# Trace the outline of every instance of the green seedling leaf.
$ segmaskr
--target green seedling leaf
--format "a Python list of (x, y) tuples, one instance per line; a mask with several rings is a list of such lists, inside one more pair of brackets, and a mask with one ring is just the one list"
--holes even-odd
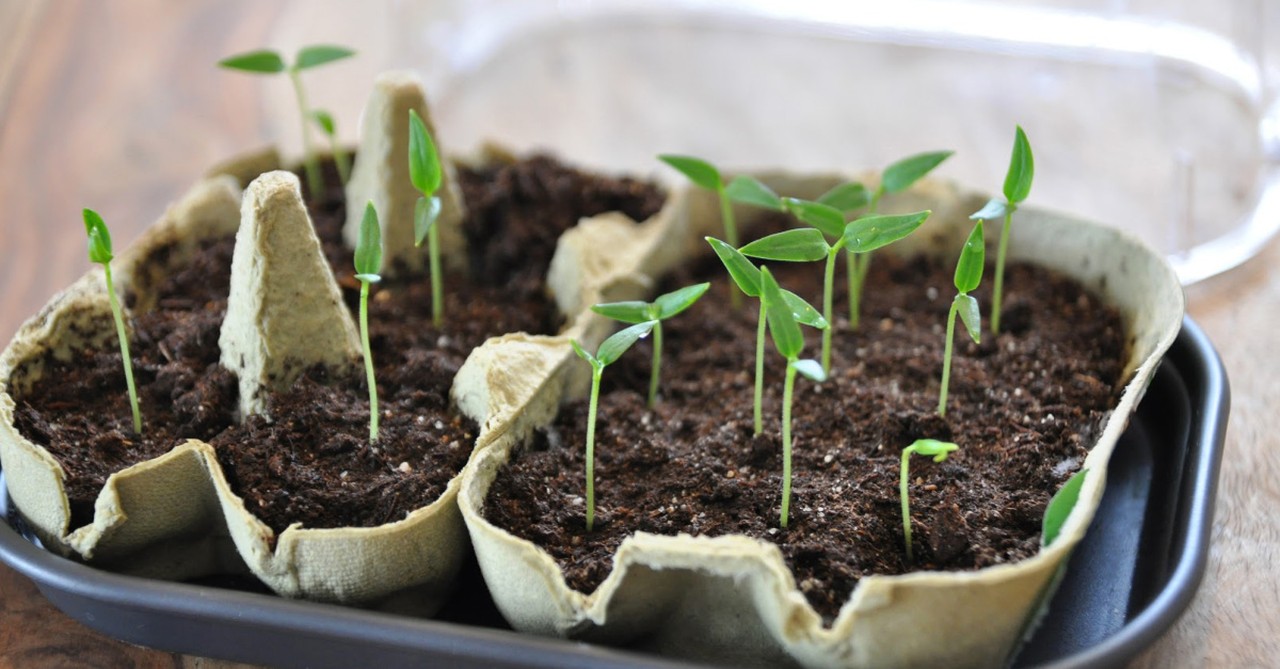
[(419, 247), (423, 244), (439, 216), (442, 205), (439, 196), (433, 196), (429, 198), (420, 196), (415, 204), (414, 221), (415, 245)]
[(1016, 126), (1015, 139), (1009, 166), (1004, 185), (1003, 192), (1008, 201), (1015, 205), (1025, 200), (1028, 196), (1031, 188), (1034, 175), (1034, 159), (1029, 142), (1021, 126)]
[(1005, 200), (998, 198), (992, 198), (978, 211), (970, 215), (970, 220), (995, 220), (1000, 218), (1010, 211), (1010, 206)]
[(112, 242), (109, 231), (104, 221), (98, 213), (91, 209), (85, 208), (82, 212), (85, 227), (88, 238), (88, 256), (92, 263), (99, 264), (105, 264), (113, 260)]
[(980, 343), (981, 327), (979, 304), (975, 298), (967, 294), (958, 294), (954, 299), (958, 313), (970, 336), (975, 343)]
[(302, 48), (295, 56), (294, 70), (304, 70), (355, 55), (354, 51), (341, 46), (327, 45), (315, 45)]
[(259, 50), (231, 56), (220, 61), (218, 65), (222, 67), (252, 73), (272, 74), (285, 71), (287, 67), (282, 58), (277, 52), (269, 50)]
[(326, 110), (314, 110), (310, 112), (310, 117), (323, 132), (327, 136), (332, 138), (336, 133), (336, 125), (331, 115)]
[(647, 336), (657, 323), (656, 319), (645, 322), (630, 326), (612, 335), (603, 341), (597, 352), (596, 357), (601, 366), (606, 366), (614, 362), (633, 345), (639, 340)]
[(820, 383), (827, 379), (827, 375), (818, 361), (811, 359), (803, 359), (791, 363), (798, 373), (812, 381)]
[(88, 239), (88, 254), (91, 261), (103, 265), (103, 279), (115, 326), (123, 363), (127, 389), (132, 413), (134, 433), (142, 434), (142, 421), (139, 402), (133, 375), (132, 364), (123, 314), (113, 283), (110, 262), (113, 258), (110, 233), (102, 217), (95, 210), (84, 208), (82, 215)]
[(934, 462), (943, 462), (949, 453), (956, 451), (959, 447), (955, 444), (934, 439), (917, 439), (909, 448), (915, 453), (933, 458)]
[(440, 187), (443, 177), (443, 170), (436, 147), (424, 123), (414, 109), (410, 109), (409, 165), (410, 179), (416, 189), (425, 196), (433, 195)]
[(798, 323), (822, 330), (828, 329), (829, 324), (819, 311), (798, 295), (786, 289), (781, 289), (782, 298)]
[(709, 282), (685, 287), (660, 296), (654, 302), (655, 319), (665, 320), (682, 312), (691, 306), (706, 293), (710, 286)]
[(813, 228), (797, 228), (769, 235), (748, 244), (740, 249), (743, 255), (770, 260), (794, 262), (807, 262), (825, 259), (830, 249), (821, 231)]
[(1076, 504), (1088, 470), (1084, 469), (1072, 476), (1052, 498), (1046, 509), (1043, 521), (1042, 540), (1042, 546), (1047, 547), (1051, 545), (1059, 535), (1064, 524)]
[(915, 230), (927, 219), (931, 211), (925, 211), (903, 215), (875, 215), (865, 216), (847, 224), (843, 232), (846, 248), (854, 253), (865, 253), (873, 251), (905, 237)]
[(767, 268), (760, 268), (763, 299), (765, 299), (768, 327), (777, 349), (788, 361), (797, 358), (803, 347), (803, 336), (794, 315), (782, 296), (781, 289)]
[(976, 289), (982, 278), (985, 253), (985, 243), (983, 235), (983, 222), (979, 219), (966, 241), (957, 265), (954, 277), (954, 284), (958, 291), (966, 293)]
[(818, 203), (826, 205), (846, 213), (865, 206), (870, 202), (870, 194), (868, 190), (863, 184), (856, 182), (848, 182), (836, 186), (825, 193), (817, 199)]
[(711, 237), (704, 237), (711, 246), (740, 290), (749, 297), (757, 297), (761, 296), (760, 275), (760, 270), (745, 256), (731, 245), (721, 240)]
[(816, 202), (808, 201), (795, 198), (784, 198), (784, 204), (787, 210), (803, 223), (819, 230), (833, 238), (839, 238), (843, 233), (845, 222), (844, 216), (842, 212), (830, 206)]
[(581, 347), (581, 345), (575, 340), (571, 340), (571, 345), (576, 354), (582, 359), (590, 364), (593, 368), (602, 367), (596, 357)]
[(655, 319), (654, 310), (650, 304), (642, 301), (625, 301), (621, 302), (599, 304), (592, 306), (591, 310), (608, 318), (626, 323), (635, 324)]
[(903, 159), (892, 164), (884, 171), (880, 188), (887, 193), (895, 193), (903, 191), (927, 174), (952, 155), (954, 151), (939, 151), (918, 154)]
[(753, 177), (743, 175), (733, 178), (725, 189), (726, 195), (733, 201), (775, 211), (784, 211), (783, 200), (771, 189)]
[(379, 274), (382, 262), (381, 231), (376, 210), (371, 200), (367, 205), (361, 224), (358, 241), (355, 251), (354, 262), (357, 273), (356, 278), (364, 282), (376, 282), (380, 280)]
[(711, 164), (701, 159), (689, 156), (665, 154), (657, 157), (662, 161), (679, 171), (692, 181), (696, 185), (709, 190), (718, 191), (723, 187), (723, 182), (719, 171)]

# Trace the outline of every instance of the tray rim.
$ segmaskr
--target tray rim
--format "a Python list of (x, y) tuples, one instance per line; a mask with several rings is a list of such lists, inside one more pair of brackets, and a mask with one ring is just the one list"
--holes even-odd
[[(67, 609), (84, 601), (131, 611), (143, 610), (191, 621), (224, 622), (231, 611), (238, 626), (261, 626), (263, 632), (292, 630), (342, 646), (378, 647), (399, 652), (430, 653), (479, 666), (561, 667), (566, 666), (632, 667), (704, 667), (660, 656), (502, 630), (236, 591), (210, 586), (163, 581), (112, 573), (66, 559), (28, 541), (5, 523), (0, 523), (0, 559), (25, 577), (32, 579), (45, 597), (68, 616), (108, 636), (156, 648), (144, 634), (122, 634), (107, 621)], [(1118, 665), (1132, 659), (1164, 633), (1183, 613), (1198, 589), (1207, 564), (1218, 478), (1230, 404), (1229, 384), (1221, 359), (1202, 329), (1189, 317), (1184, 317), (1180, 332), (1165, 358), (1183, 376), (1192, 408), (1187, 459), (1189, 485), (1178, 497), (1188, 505), (1178, 525), (1187, 528), (1180, 553), (1166, 582), (1140, 612), (1128, 618), (1122, 627), (1102, 642), (1040, 667), (1044, 669), (1067, 669)], [(270, 659), (323, 664), (340, 658), (315, 651), (309, 656), (282, 655)], [(261, 655), (236, 655), (232, 652), (215, 655), (241, 661), (262, 662)], [(208, 648), (181, 648), (172, 643), (162, 650), (205, 654)]]

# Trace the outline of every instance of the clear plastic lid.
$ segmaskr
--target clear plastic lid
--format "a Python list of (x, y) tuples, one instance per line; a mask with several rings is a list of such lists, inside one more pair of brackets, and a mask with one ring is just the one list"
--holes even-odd
[(387, 65), (417, 68), (428, 85), (439, 131), (451, 150), (464, 151), (490, 138), (520, 151), (545, 148), (586, 166), (643, 173), (661, 173), (656, 153), (691, 153), (732, 168), (783, 167), (801, 170), (861, 171), (922, 150), (954, 149), (957, 153), (938, 173), (998, 193), (1017, 123), (1024, 127), (1035, 150), (1038, 176), (1029, 201), (1129, 229), (1168, 254), (1186, 284), (1231, 268), (1252, 256), (1280, 227), (1280, 119), (1274, 103), (1274, 46), (1280, 9), (1263, 0), (1228, 2), (964, 2), (960, 1), (700, 2), (689, 0), (497, 0), (444, 2), (424, 1), (398, 3), (390, 18)]

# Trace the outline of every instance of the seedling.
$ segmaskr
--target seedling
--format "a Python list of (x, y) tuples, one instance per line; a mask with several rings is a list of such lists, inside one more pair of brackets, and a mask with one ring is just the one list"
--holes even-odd
[(648, 335), (657, 324), (656, 319), (632, 325), (610, 336), (601, 343), (595, 355), (590, 354), (575, 340), (571, 340), (571, 344), (576, 354), (591, 365), (592, 371), (592, 383), (589, 404), (586, 440), (586, 529), (591, 532), (594, 522), (594, 438), (600, 386), (604, 369), (615, 361), (640, 339)]
[[(725, 237), (729, 244), (736, 249), (739, 245), (739, 238), (731, 202), (737, 202), (778, 211), (784, 210), (782, 200), (766, 186), (751, 177), (739, 176), (726, 184), (719, 170), (707, 161), (691, 156), (664, 154), (658, 158), (682, 173), (696, 185), (716, 193), (719, 201)], [(731, 303), (735, 308), (741, 306), (741, 299), (737, 293), (731, 293)]]
[(425, 239), (428, 243), (430, 275), (432, 286), (432, 310), (433, 324), (438, 328), (443, 322), (443, 311), (444, 307), (439, 235), (437, 222), (442, 206), (441, 199), (435, 194), (443, 182), (443, 168), (437, 149), (424, 123), (415, 110), (410, 109), (409, 166), (411, 182), (422, 195), (416, 202), (414, 217), (415, 245), (420, 247)]
[(953, 282), (958, 292), (952, 303), (948, 317), (938, 412), (939, 416), (945, 416), (953, 346), (955, 321), (958, 313), (974, 343), (980, 343), (981, 330), (979, 305), (976, 299), (967, 294), (977, 288), (982, 277), (985, 254), (982, 219), (978, 221), (964, 245), (955, 272)]
[(701, 283), (676, 290), (657, 297), (654, 302), (630, 301), (593, 305), (592, 310), (607, 317), (627, 323), (636, 324), (649, 321), (655, 322), (652, 329), (654, 340), (648, 403), (650, 409), (656, 405), (660, 377), (663, 336), (662, 321), (671, 318), (692, 306), (710, 288), (710, 283)]
[[(845, 184), (836, 188), (819, 198), (819, 202), (824, 202), (846, 213), (862, 206), (867, 205), (867, 214), (877, 214), (880, 200), (883, 195), (904, 191), (955, 153), (951, 151), (938, 151), (918, 154), (899, 160), (886, 168), (876, 189), (868, 194), (861, 184)], [(849, 318), (850, 328), (857, 328), (860, 318), (860, 306), (863, 286), (870, 264), (871, 256), (867, 253), (849, 249), (846, 255), (846, 271), (848, 284)]]
[(768, 269), (760, 268), (762, 297), (767, 309), (768, 330), (778, 351), (787, 361), (784, 384), (782, 415), (783, 461), (783, 485), (780, 515), (780, 526), (785, 529), (788, 525), (791, 484), (791, 462), (792, 458), (791, 413), (795, 378), (798, 373), (815, 382), (825, 381), (827, 375), (817, 361), (810, 359), (800, 360), (799, 355), (803, 348), (803, 337), (797, 321), (780, 288)]
[(1019, 204), (1028, 197), (1034, 176), (1034, 159), (1031, 147), (1021, 126), (1016, 126), (1015, 137), (1010, 162), (1003, 187), (1004, 200), (994, 198), (978, 211), (971, 215), (970, 219), (981, 220), (991, 220), (1003, 216), (1004, 220), (998, 245), (990, 322), (992, 334), (999, 334), (1002, 300), (1004, 267), (1012, 217)]
[(311, 141), (308, 119), (312, 113), (308, 106), (300, 75), (301, 71), (352, 56), (355, 52), (344, 47), (327, 45), (312, 45), (298, 50), (293, 65), (287, 65), (280, 53), (270, 50), (259, 50), (236, 55), (220, 60), (218, 66), (255, 74), (275, 74), (287, 72), (293, 88), (301, 120), (305, 170), (310, 193), (318, 194), (323, 186), (317, 157)]
[[(832, 323), (832, 309), (835, 262), (841, 249), (851, 249), (858, 253), (866, 253), (903, 238), (919, 227), (931, 212), (925, 211), (902, 215), (868, 215), (847, 223), (839, 210), (824, 204), (792, 198), (784, 198), (785, 205), (798, 219), (813, 227), (789, 230), (764, 237), (741, 248), (743, 255), (770, 260), (792, 262), (805, 262), (826, 259), (823, 288), (823, 319)], [(831, 374), (831, 328), (823, 331), (821, 359), (824, 373)], [(835, 243), (829, 243), (824, 235), (836, 238)]]
[(370, 443), (376, 442), (378, 435), (378, 402), (373, 363), (368, 330), (368, 301), (370, 285), (381, 281), (380, 272), (382, 261), (381, 234), (377, 213), (373, 203), (369, 202), (366, 207), (360, 230), (354, 257), (355, 276), (361, 283), (359, 321), (362, 347), (369, 393), (370, 415)]
[(112, 244), (109, 231), (100, 215), (92, 209), (85, 208), (82, 213), (88, 240), (88, 256), (91, 262), (102, 265), (104, 272), (107, 293), (115, 324), (123, 361), (126, 384), (131, 406), (134, 432), (140, 435), (142, 431), (142, 419), (132, 369), (131, 359), (122, 311), (114, 289), (110, 264), (113, 257)]
[(1048, 547), (1057, 539), (1066, 520), (1077, 503), (1082, 486), (1088, 473), (1088, 469), (1082, 469), (1067, 480), (1059, 490), (1051, 499), (1048, 505), (1043, 519), (1042, 532), (1042, 547)]
[(309, 116), (329, 140), (332, 154), (342, 183), (348, 183), (350, 176), (351, 164), (350, 157), (339, 140), (334, 119), (327, 111), (318, 109), (311, 111)]
[(958, 446), (953, 443), (940, 441), (932, 439), (918, 439), (903, 450), (902, 454), (900, 474), (900, 496), (907, 563), (913, 563), (912, 537), (908, 494), (909, 482), (909, 460), (912, 453), (933, 457), (934, 462), (943, 462), (951, 452), (958, 450)]
[[(746, 256), (724, 241), (710, 237), (705, 237), (725, 266), (730, 276), (741, 291), (748, 296), (760, 298), (757, 332), (754, 395), (754, 433), (758, 436), (762, 431), (762, 407), (764, 364), (764, 349), (766, 336), (767, 306), (762, 293), (761, 272)], [(802, 324), (821, 329), (828, 329), (828, 322), (817, 310), (791, 291), (782, 288), (782, 298), (791, 311), (796, 321)]]

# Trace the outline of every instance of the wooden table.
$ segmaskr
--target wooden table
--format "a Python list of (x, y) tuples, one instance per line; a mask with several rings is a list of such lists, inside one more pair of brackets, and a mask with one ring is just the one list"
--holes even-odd
[[(264, 110), (262, 81), (216, 70), (211, 64), (228, 54), (290, 39), (354, 44), (343, 36), (367, 34), (377, 26), (324, 24), (323, 2), (316, 6), (317, 21), (285, 34), (274, 27), (280, 14), (297, 3), (143, 0), (113, 3), (84, 0), (0, 0), (0, 221), (0, 340), (7, 341), (21, 321), (87, 268), (79, 209), (88, 205), (106, 214), (119, 248), (129, 243), (213, 162), (297, 130), (291, 119), (283, 121)], [(1271, 376), (1280, 374), (1276, 329), (1280, 322), (1280, 243), (1274, 242), (1246, 266), (1188, 289), (1190, 312), (1217, 345), (1230, 375), (1233, 399), (1210, 562), (1198, 595), (1183, 618), (1137, 662), (1137, 666), (1273, 666), (1280, 653), (1280, 579), (1274, 567), (1280, 540), (1280, 386)], [(45, 601), (29, 581), (0, 565), (0, 667), (53, 667), (83, 662), (96, 667), (237, 666), (129, 646), (100, 635), (70, 620)], [(365, 77), (370, 64), (334, 67), (334, 76)], [(360, 100), (334, 100), (351, 120)]]

